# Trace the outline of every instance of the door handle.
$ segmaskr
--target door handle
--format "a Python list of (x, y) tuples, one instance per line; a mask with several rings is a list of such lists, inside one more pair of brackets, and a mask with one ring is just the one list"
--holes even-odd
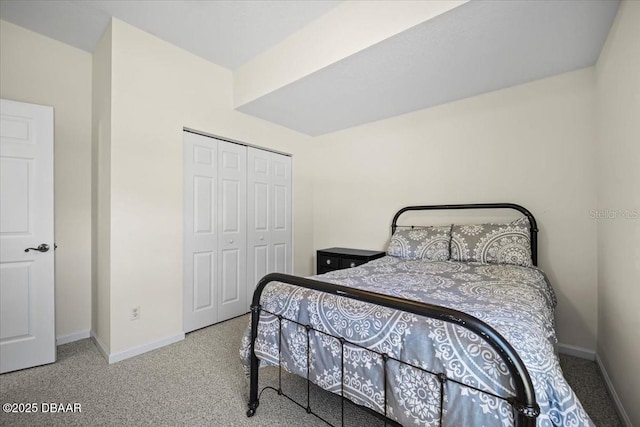
[(50, 248), (49, 245), (42, 243), (44, 244), (40, 244), (37, 248), (29, 248), (25, 249), (25, 252), (29, 252), (31, 250), (39, 251), (40, 252), (44, 252), (42, 253), (49, 251)]

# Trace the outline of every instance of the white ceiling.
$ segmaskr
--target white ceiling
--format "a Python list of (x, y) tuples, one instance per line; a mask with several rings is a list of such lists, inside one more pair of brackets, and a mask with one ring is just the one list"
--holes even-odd
[(310, 135), (319, 135), (505, 88), (595, 64), (616, 14), (619, 2), (590, 0), (512, 1), (471, 1), (357, 53), (306, 77), (239, 107), (240, 110)]
[(306, 0), (302, 1), (286, 1), (159, 0), (0, 0), (0, 15), (3, 19), (91, 53), (108, 25), (112, 16), (226, 68), (234, 69), (276, 44), (340, 3), (339, 1)]
[[(617, 12), (619, 0), (474, 0), (378, 43), (239, 107), (239, 110), (310, 135), (319, 135), (578, 69), (595, 63)], [(337, 1), (171, 1), (58, 0), (0, 0), (0, 18), (87, 51), (91, 52), (113, 16), (219, 65), (234, 70), (275, 45), (338, 5)]]

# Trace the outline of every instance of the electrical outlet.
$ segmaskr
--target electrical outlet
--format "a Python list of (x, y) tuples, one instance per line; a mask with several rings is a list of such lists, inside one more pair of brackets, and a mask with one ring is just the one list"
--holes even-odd
[(131, 321), (140, 319), (141, 312), (140, 311), (140, 306), (136, 306), (131, 309), (130, 318)]

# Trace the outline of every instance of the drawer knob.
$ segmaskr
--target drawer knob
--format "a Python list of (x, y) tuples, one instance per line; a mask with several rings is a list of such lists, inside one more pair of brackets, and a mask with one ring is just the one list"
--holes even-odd
[(234, 241), (235, 240), (231, 239), (229, 241), (230, 244), (234, 243)]
[(326, 262), (326, 264), (330, 265), (331, 264), (331, 260), (329, 259), (327, 259)]

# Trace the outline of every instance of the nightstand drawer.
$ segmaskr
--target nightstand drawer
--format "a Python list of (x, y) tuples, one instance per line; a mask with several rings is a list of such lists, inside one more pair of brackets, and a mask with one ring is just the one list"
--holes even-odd
[(358, 259), (342, 258), (341, 261), (341, 268), (352, 268), (366, 263), (369, 260)]
[(318, 262), (318, 268), (322, 267), (322, 268), (331, 270), (343, 268), (341, 265), (341, 259), (338, 257), (322, 255), (318, 255), (317, 264)]
[(336, 270), (356, 267), (378, 258), (384, 256), (386, 252), (380, 251), (376, 251), (355, 249), (334, 247), (317, 251), (317, 274), (322, 274)]

